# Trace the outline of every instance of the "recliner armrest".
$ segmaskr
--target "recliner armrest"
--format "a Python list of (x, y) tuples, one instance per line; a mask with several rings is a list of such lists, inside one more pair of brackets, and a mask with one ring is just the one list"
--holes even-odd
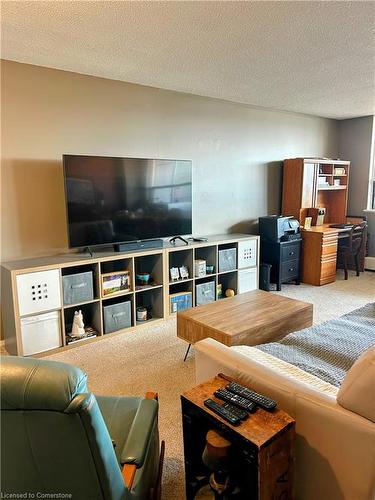
[(153, 399), (143, 399), (140, 404), (137, 411), (121, 454), (121, 465), (128, 464), (132, 464), (139, 468), (143, 465), (153, 429), (154, 429), (154, 424), (157, 417), (158, 409), (158, 402)]

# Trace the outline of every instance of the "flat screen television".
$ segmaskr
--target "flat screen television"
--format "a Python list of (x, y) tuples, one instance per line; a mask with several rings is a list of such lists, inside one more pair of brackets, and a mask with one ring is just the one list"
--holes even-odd
[(179, 235), (192, 234), (192, 162), (188, 160), (178, 160), (131, 158), (73, 155), (63, 155), (69, 246), (73, 248), (112, 244), (141, 240), (155, 239)]

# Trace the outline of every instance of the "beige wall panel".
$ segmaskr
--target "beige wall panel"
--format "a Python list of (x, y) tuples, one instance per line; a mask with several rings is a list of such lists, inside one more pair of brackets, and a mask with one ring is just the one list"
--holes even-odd
[(279, 211), (281, 186), (281, 161), (285, 158), (310, 155), (337, 156), (337, 125), (335, 121), (303, 115), (266, 110), (222, 101), (72, 73), (11, 62), (2, 61), (2, 258), (6, 260), (66, 251), (67, 243), (61, 154), (66, 153), (192, 159), (194, 180), (194, 233), (200, 235), (224, 233), (233, 230), (247, 232), (254, 230), (253, 224), (259, 216)]

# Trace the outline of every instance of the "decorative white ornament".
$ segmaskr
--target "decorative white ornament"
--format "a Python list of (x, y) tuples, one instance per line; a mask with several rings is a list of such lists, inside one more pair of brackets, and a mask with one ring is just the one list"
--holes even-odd
[(83, 318), (82, 312), (80, 309), (79, 311), (75, 311), (74, 316), (72, 330), (71, 335), (75, 337), (80, 337), (84, 335), (85, 333)]

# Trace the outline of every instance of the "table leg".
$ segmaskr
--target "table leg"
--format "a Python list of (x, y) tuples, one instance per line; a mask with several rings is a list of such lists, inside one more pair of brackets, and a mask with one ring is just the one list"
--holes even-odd
[(184, 363), (186, 360), (191, 346), (190, 342), (189, 344), (184, 358)]

